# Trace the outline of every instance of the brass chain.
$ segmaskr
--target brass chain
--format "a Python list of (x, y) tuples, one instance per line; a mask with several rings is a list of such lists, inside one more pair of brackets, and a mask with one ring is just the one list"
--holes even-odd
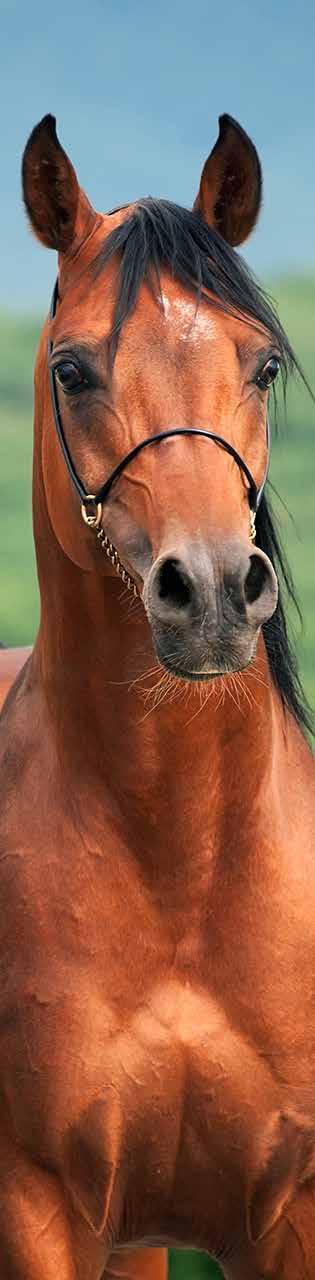
[(256, 537), (256, 527), (255, 523), (256, 517), (256, 512), (250, 508), (249, 512), (250, 530), (250, 541), (254, 544)]
[(126, 569), (121, 561), (117, 550), (110, 540), (102, 527), (101, 523), (103, 511), (102, 503), (96, 501), (95, 495), (87, 495), (81, 505), (81, 513), (84, 523), (89, 527), (95, 529), (101, 548), (107, 556), (116, 572), (128, 590), (132, 591), (135, 598), (141, 598), (138, 589), (134, 580)]
[(110, 560), (113, 567), (127, 589), (132, 591), (135, 598), (141, 598), (138, 589), (134, 580), (127, 570), (126, 570), (119, 557), (118, 551), (110, 541), (104, 530), (100, 528), (97, 533), (97, 537), (100, 543), (102, 549)]

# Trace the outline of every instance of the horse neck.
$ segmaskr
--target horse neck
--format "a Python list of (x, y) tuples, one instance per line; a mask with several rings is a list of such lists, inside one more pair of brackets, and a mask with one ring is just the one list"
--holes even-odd
[(93, 814), (104, 814), (104, 797), (133, 845), (159, 850), (171, 828), (176, 831), (181, 860), (192, 855), (192, 844), (198, 849), (209, 832), (214, 845), (221, 841), (228, 822), (240, 822), (244, 833), (270, 774), (273, 742), (279, 720), (262, 640), (259, 647), (259, 666), (243, 676), (240, 688), (225, 680), (201, 688), (168, 687), (154, 655), (149, 627), (141, 601), (131, 611), (129, 598), (122, 599), (122, 584), (115, 578), (81, 570), (64, 554), (51, 528), (41, 489), (40, 512), (35, 509), (35, 530), (41, 598), (41, 621), (33, 667), (43, 692), (66, 794), (79, 792), (81, 811), (93, 823)]

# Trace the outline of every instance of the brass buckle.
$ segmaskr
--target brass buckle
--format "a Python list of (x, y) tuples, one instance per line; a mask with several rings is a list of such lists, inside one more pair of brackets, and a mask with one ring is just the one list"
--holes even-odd
[[(102, 502), (96, 502), (95, 495), (88, 494), (81, 504), (81, 513), (84, 523), (90, 527), (96, 528), (100, 525), (102, 517)], [(92, 505), (95, 510), (88, 511), (87, 507)]]

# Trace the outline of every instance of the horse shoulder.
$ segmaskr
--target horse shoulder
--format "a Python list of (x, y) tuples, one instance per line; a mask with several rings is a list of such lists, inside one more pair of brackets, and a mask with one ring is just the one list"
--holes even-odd
[(4, 649), (0, 649), (0, 711), (10, 690), (15, 683), (31, 654), (31, 647), (27, 646)]

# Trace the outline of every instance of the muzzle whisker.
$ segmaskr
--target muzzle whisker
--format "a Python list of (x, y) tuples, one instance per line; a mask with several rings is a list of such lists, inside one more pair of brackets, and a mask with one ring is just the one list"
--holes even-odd
[(148, 710), (155, 710), (161, 699), (163, 700), (166, 689), (168, 690), (170, 678), (167, 672), (163, 671), (159, 680), (149, 689), (143, 692), (143, 700), (146, 705), (152, 698), (152, 707)]
[(145, 678), (149, 678), (161, 670), (159, 662), (157, 662), (155, 666), (144, 671), (140, 674), (130, 680), (130, 677), (117, 681), (110, 680), (106, 680), (106, 684), (112, 687), (119, 687), (128, 686), (128, 692), (133, 690), (133, 686), (138, 682), (142, 682)]
[(186, 723), (187, 728), (201, 713), (206, 706), (211, 696), (213, 695), (214, 687), (212, 684), (203, 697), (204, 690), (202, 684), (199, 688), (199, 694), (200, 702), (199, 706), (196, 711), (189, 719)]
[(173, 682), (173, 677), (168, 675), (165, 671), (161, 680), (155, 688), (154, 690), (148, 691), (146, 698), (153, 694), (153, 698), (154, 698), (152, 706), (148, 708), (140, 723), (143, 723), (146, 719), (153, 711), (157, 710), (160, 705), (165, 702)]
[(226, 679), (227, 689), (227, 693), (236, 707), (239, 712), (242, 713), (242, 711), (238, 694), (238, 689), (234, 673), (230, 673)]
[(218, 700), (216, 710), (220, 710), (224, 706), (226, 694), (226, 686), (224, 678), (220, 677), (218, 683)]
[(161, 672), (161, 668), (158, 662), (153, 667), (143, 672), (134, 678), (132, 680), (129, 684), (128, 692), (130, 692), (134, 689), (136, 685), (142, 683), (146, 678), (149, 679)]
[(252, 690), (249, 691), (246, 687), (245, 679), (241, 672), (237, 672), (236, 675), (236, 680), (239, 687), (243, 696), (251, 709), (255, 706), (258, 707), (258, 705)]
[(256, 669), (253, 670), (249, 668), (247, 671), (247, 677), (253, 681), (259, 686), (267, 689), (268, 687), (267, 681), (262, 677), (259, 672), (257, 673)]

